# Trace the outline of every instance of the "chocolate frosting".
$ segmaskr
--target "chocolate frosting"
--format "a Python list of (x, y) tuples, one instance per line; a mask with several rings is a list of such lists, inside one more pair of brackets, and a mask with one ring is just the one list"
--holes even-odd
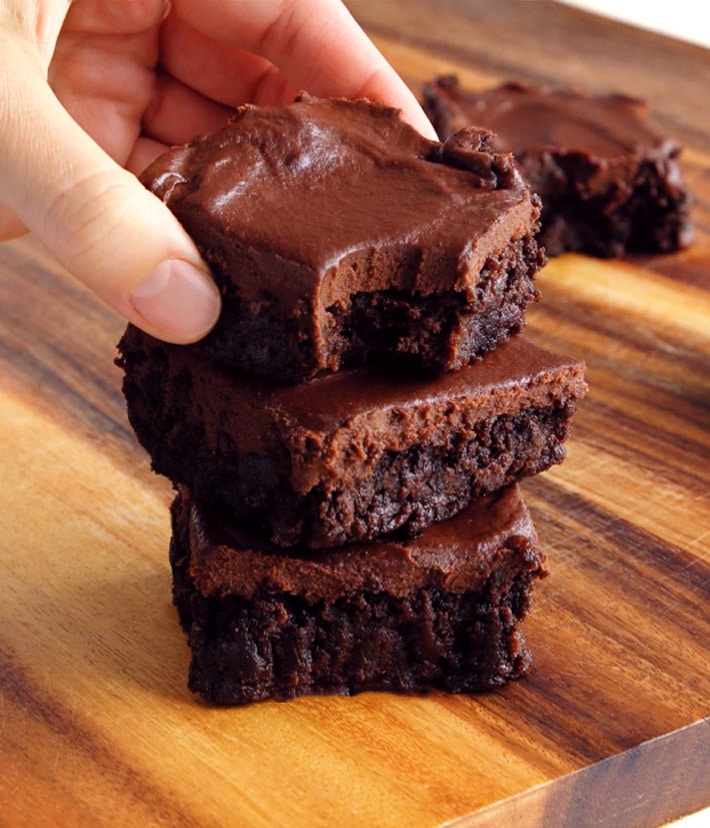
[[(443, 290), (455, 290), (474, 297), (476, 279), (487, 258), (513, 240), (530, 233), (540, 211), (508, 155), (491, 153), (487, 135), (476, 129), (443, 144), (425, 139), (401, 119), (399, 111), (364, 100), (320, 99), (302, 96), (289, 105), (268, 107), (242, 106), (231, 123), (220, 132), (173, 149), (155, 161), (142, 176), (143, 182), (170, 207), (196, 241), (219, 279), (233, 280), (243, 301), (277, 300), (296, 315), (317, 312), (360, 290), (404, 289), (424, 295)], [(415, 249), (417, 266), (377, 268), (374, 256), (411, 261)]]
[(405, 450), (413, 444), (445, 444), (450, 435), (471, 429), (476, 422), (490, 416), (513, 414), (531, 407), (562, 406), (585, 395), (584, 362), (541, 349), (520, 335), (512, 338), (480, 361), (455, 372), (427, 378), (365, 369), (340, 372), (297, 386), (283, 385), (204, 362), (188, 348), (158, 342), (137, 329), (128, 328), (124, 347), (147, 353), (169, 351), (171, 372), (190, 376), (192, 405), (199, 409), (199, 420), (204, 424), (206, 445), (214, 452), (220, 451), (219, 441), (226, 432), (242, 455), (286, 452), (291, 457), (291, 486), (303, 495), (316, 485), (335, 485), (345, 474), (350, 478), (367, 478), (383, 454)]
[(446, 94), (451, 111), (447, 133), (476, 124), (484, 125), (495, 133), (494, 146), (501, 151), (518, 153), (528, 149), (557, 149), (568, 152), (579, 151), (606, 158), (632, 153), (645, 154), (651, 147), (663, 154), (673, 154), (679, 150), (676, 142), (662, 136), (649, 124), (649, 108), (646, 101), (618, 93), (590, 96), (571, 88), (557, 88), (509, 82), (492, 89), (474, 91), (461, 89), (455, 77), (448, 76), (426, 85), (431, 95)]
[[(640, 99), (617, 93), (590, 96), (572, 88), (508, 82), (497, 87), (480, 91), (462, 90), (455, 76), (444, 76), (424, 86), (425, 105), (438, 115), (437, 131), (443, 137), (474, 124), (487, 128), (495, 134), (493, 145), (496, 150), (513, 154), (532, 188), (544, 195), (535, 177), (541, 156), (545, 153), (578, 157), (579, 163), (586, 162), (589, 168), (586, 182), (588, 187), (596, 169), (601, 189), (616, 174), (623, 177), (636, 168), (640, 158), (675, 159), (681, 151), (677, 142), (661, 135), (650, 123), (648, 103)], [(438, 97), (445, 101), (445, 106), (437, 106)]]
[(196, 588), (204, 595), (235, 595), (251, 597), (257, 589), (303, 595), (308, 600), (332, 600), (351, 591), (386, 592), (400, 597), (421, 586), (435, 586), (450, 592), (461, 593), (478, 588), (489, 576), (507, 549), (518, 547), (526, 557), (530, 567), (544, 571), (544, 554), (540, 548), (530, 515), (516, 486), (511, 486), (476, 502), (453, 518), (430, 527), (418, 537), (401, 542), (390, 538), (321, 551), (289, 549), (287, 553), (264, 542), (256, 541), (222, 518), (212, 509), (193, 500), (186, 489), (181, 489), (182, 507), (189, 509), (191, 572)]

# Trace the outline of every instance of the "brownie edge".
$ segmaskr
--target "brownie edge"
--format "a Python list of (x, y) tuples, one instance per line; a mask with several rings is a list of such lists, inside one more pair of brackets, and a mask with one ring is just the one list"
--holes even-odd
[(283, 550), (250, 540), (181, 487), (172, 505), (172, 535), (170, 557), (173, 574), (173, 598), (192, 653), (188, 687), (212, 704), (235, 705), (268, 699), (287, 700), (306, 695), (352, 695), (363, 691), (472, 693), (487, 690), (523, 676), (530, 669), (531, 657), (521, 625), (530, 607), (532, 584), (547, 574), (545, 553), (539, 547), (530, 516), (515, 486), (484, 499), (450, 521), (431, 528), (416, 540), (355, 545), (322, 552)]

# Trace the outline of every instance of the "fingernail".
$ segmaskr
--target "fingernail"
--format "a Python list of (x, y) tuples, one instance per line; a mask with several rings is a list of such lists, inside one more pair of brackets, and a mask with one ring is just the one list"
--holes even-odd
[(201, 338), (212, 328), (218, 317), (221, 305), (218, 290), (207, 274), (185, 260), (171, 259), (161, 263), (142, 280), (133, 290), (130, 297), (130, 303), (134, 309), (150, 327), (167, 338), (182, 342), (192, 341)]

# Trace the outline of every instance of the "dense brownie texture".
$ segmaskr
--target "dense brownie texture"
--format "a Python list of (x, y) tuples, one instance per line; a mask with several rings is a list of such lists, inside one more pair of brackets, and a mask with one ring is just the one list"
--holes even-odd
[(446, 370), (466, 365), (523, 327), (525, 309), (537, 296), (533, 278), (546, 260), (536, 241), (540, 210), (539, 198), (530, 195), (509, 155), (490, 152), (488, 133), (470, 129), (443, 143), (427, 140), (400, 119), (399, 111), (369, 102), (302, 97), (281, 107), (242, 106), (226, 129), (169, 151), (145, 170), (141, 180), (166, 203), (188, 231), (212, 269), (223, 297), (223, 313), (213, 333), (193, 348), (210, 358), (259, 374), (296, 383), (322, 373), (384, 360)]
[(253, 529), (281, 546), (304, 544), (315, 548), (372, 538), (399, 530), (410, 534), (450, 517), (474, 499), (527, 475), (537, 473), (562, 460), (569, 421), (586, 388), (583, 363), (542, 350), (515, 336), (481, 361), (458, 371), (426, 378), (361, 369), (329, 375), (298, 386), (282, 385), (205, 362), (190, 348), (162, 343), (130, 325), (119, 345), (128, 416), (139, 440), (151, 456), (153, 468), (174, 482), (188, 484), (199, 499), (222, 506), (235, 520), (248, 522)]
[(530, 517), (515, 486), (481, 500), (455, 518), (431, 528), (415, 540), (404, 542), (386, 541), (319, 552), (281, 550), (256, 542), (181, 489), (172, 506), (173, 532), (170, 554), (173, 573), (173, 597), (192, 652), (188, 686), (213, 704), (239, 704), (271, 698), (283, 700), (310, 694), (352, 694), (366, 690), (417, 692), (438, 689), (450, 692), (473, 692), (495, 687), (524, 674), (532, 662), (521, 627), (529, 608), (533, 582), (546, 574), (545, 556), (538, 544)]
[(647, 103), (618, 93), (591, 97), (577, 90), (511, 83), (478, 92), (462, 89), (455, 76), (444, 76), (424, 85), (424, 106), (442, 140), (471, 124), (495, 132), (494, 149), (513, 153), (524, 179), (543, 201), (541, 242), (549, 256), (572, 250), (602, 257), (621, 256), (628, 252), (653, 253), (675, 251), (690, 244), (692, 234), (689, 214), (690, 200), (679, 163), (680, 145), (663, 136), (650, 124)]

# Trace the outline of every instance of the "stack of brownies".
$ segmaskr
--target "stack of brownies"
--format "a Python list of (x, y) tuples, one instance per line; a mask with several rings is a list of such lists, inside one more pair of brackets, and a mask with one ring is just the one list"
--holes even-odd
[(167, 345), (129, 325), (119, 345), (129, 419), (155, 470), (172, 480), (177, 492), (172, 508), (173, 597), (192, 652), (189, 687), (211, 702), (225, 704), (367, 690), (475, 692), (525, 674), (531, 661), (522, 630), (534, 581), (546, 574), (545, 557), (515, 482), (561, 461), (570, 418), (586, 389), (583, 363), (539, 349), (520, 335), (527, 306), (537, 298), (534, 277), (546, 259), (536, 240), (541, 206), (506, 155), (491, 151), (491, 134), (473, 128), (460, 131), (442, 143), (425, 139), (402, 121), (397, 111), (370, 102), (302, 97), (282, 107), (242, 107), (226, 129), (167, 152), (144, 173), (143, 182), (171, 207), (210, 265), (223, 297), (223, 316), (207, 339), (190, 346)]

